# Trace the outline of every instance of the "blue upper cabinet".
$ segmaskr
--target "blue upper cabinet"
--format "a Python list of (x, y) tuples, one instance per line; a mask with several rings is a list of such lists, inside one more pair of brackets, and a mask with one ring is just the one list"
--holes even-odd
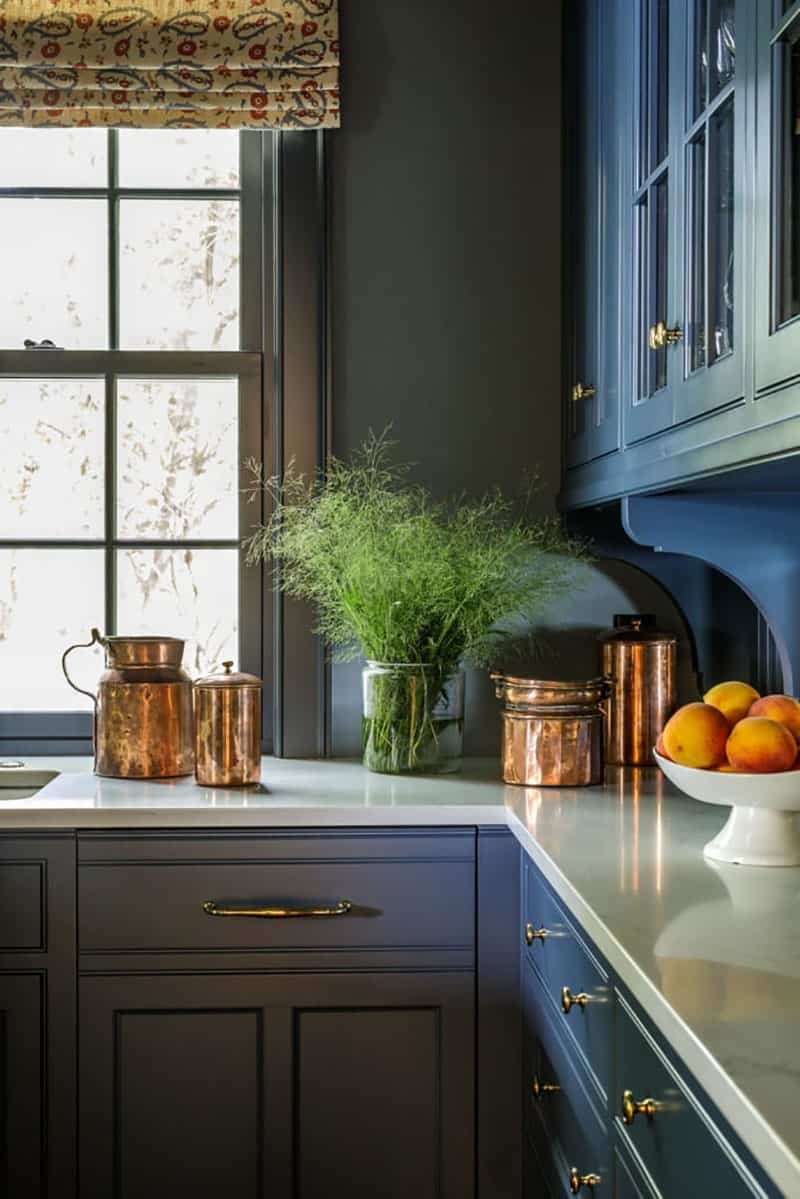
[(756, 143), (757, 152), (756, 287), (755, 354), (757, 394), (800, 379), (800, 3), (783, 0), (757, 0)]
[(737, 52), (737, 0), (639, 0), (635, 5), (637, 75), (632, 115), (633, 186), (631, 192), (632, 253), (635, 269), (631, 334), (634, 385), (626, 411), (625, 432), (628, 445), (742, 399), (744, 392), (742, 293), (744, 206), (738, 174), (745, 152), (746, 107), (738, 93), (744, 93), (743, 72)]
[(587, 0), (569, 9), (565, 31), (568, 52), (565, 56), (565, 112), (569, 165), (566, 204), (567, 235), (565, 241), (567, 287), (566, 322), (566, 347), (569, 369), (565, 376), (565, 460), (568, 467), (583, 464), (614, 451), (619, 445), (619, 314), (617, 282), (620, 256), (619, 175), (615, 162), (623, 124), (616, 116), (619, 85), (614, 76), (614, 21), (608, 17), (617, 0)]

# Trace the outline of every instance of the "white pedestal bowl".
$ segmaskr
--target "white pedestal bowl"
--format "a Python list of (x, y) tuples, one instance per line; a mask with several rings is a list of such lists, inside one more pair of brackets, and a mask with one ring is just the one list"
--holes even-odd
[(704, 847), (704, 855), (713, 861), (754, 866), (800, 866), (800, 832), (797, 815), (800, 810), (800, 770), (768, 774), (748, 774), (698, 769), (680, 765), (655, 753), (655, 758), (664, 775), (679, 789), (695, 800), (731, 808), (730, 817), (720, 833)]

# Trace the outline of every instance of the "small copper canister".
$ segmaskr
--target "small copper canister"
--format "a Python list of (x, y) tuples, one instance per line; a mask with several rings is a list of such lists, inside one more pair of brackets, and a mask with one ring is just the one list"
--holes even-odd
[(608, 680), (601, 678), (569, 682), (522, 679), (502, 674), (493, 674), (497, 696), (504, 700), (502, 764), (503, 778), (506, 783), (536, 786), (584, 786), (602, 783), (604, 775), (603, 741), (605, 720), (602, 706), (610, 691)]
[(613, 617), (614, 630), (600, 637), (600, 670), (612, 680), (613, 689), (608, 708), (606, 747), (606, 760), (612, 764), (637, 766), (653, 764), (653, 746), (675, 706), (676, 651), (677, 641), (675, 635), (657, 630), (654, 616), (642, 614), (620, 615)]
[(195, 776), (197, 783), (209, 786), (242, 786), (256, 784), (260, 781), (261, 763), (261, 703), (262, 681), (254, 675), (232, 672), (233, 662), (223, 662), (224, 673), (206, 676), (195, 680)]

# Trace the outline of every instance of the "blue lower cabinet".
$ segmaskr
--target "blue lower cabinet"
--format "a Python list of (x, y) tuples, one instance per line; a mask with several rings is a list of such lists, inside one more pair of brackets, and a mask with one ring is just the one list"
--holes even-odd
[[(779, 1194), (663, 1038), (657, 1032), (527, 855), (522, 869), (523, 1108), (527, 1151), (552, 1195), (613, 1196), (617, 1199), (680, 1199), (702, 1195), (706, 1199), (767, 1199)], [(569, 986), (572, 1003), (559, 1002), (561, 982)], [(545, 1193), (541, 1188), (526, 1191), (530, 1197)], [(575, 1004), (576, 993), (587, 997), (584, 1004)]]

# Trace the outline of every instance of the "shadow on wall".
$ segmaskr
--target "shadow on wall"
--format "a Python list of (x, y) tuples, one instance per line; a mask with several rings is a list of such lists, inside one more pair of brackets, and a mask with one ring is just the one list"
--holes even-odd
[[(601, 561), (578, 569), (572, 589), (551, 604), (538, 623), (536, 669), (539, 678), (589, 678), (598, 670), (597, 636), (611, 627), (615, 612), (647, 612), (655, 614), (658, 627), (678, 636), (678, 697), (684, 702), (698, 697), (698, 682), (694, 671), (690, 636), (681, 613), (667, 592), (654, 580), (633, 567), (621, 562)], [(500, 756), (500, 727), (499, 706), (488, 674), (481, 670), (467, 673), (465, 751), (469, 755)], [(360, 752), (361, 703), (359, 663), (337, 664), (333, 670), (333, 706), (332, 749), (334, 756), (357, 756)]]

